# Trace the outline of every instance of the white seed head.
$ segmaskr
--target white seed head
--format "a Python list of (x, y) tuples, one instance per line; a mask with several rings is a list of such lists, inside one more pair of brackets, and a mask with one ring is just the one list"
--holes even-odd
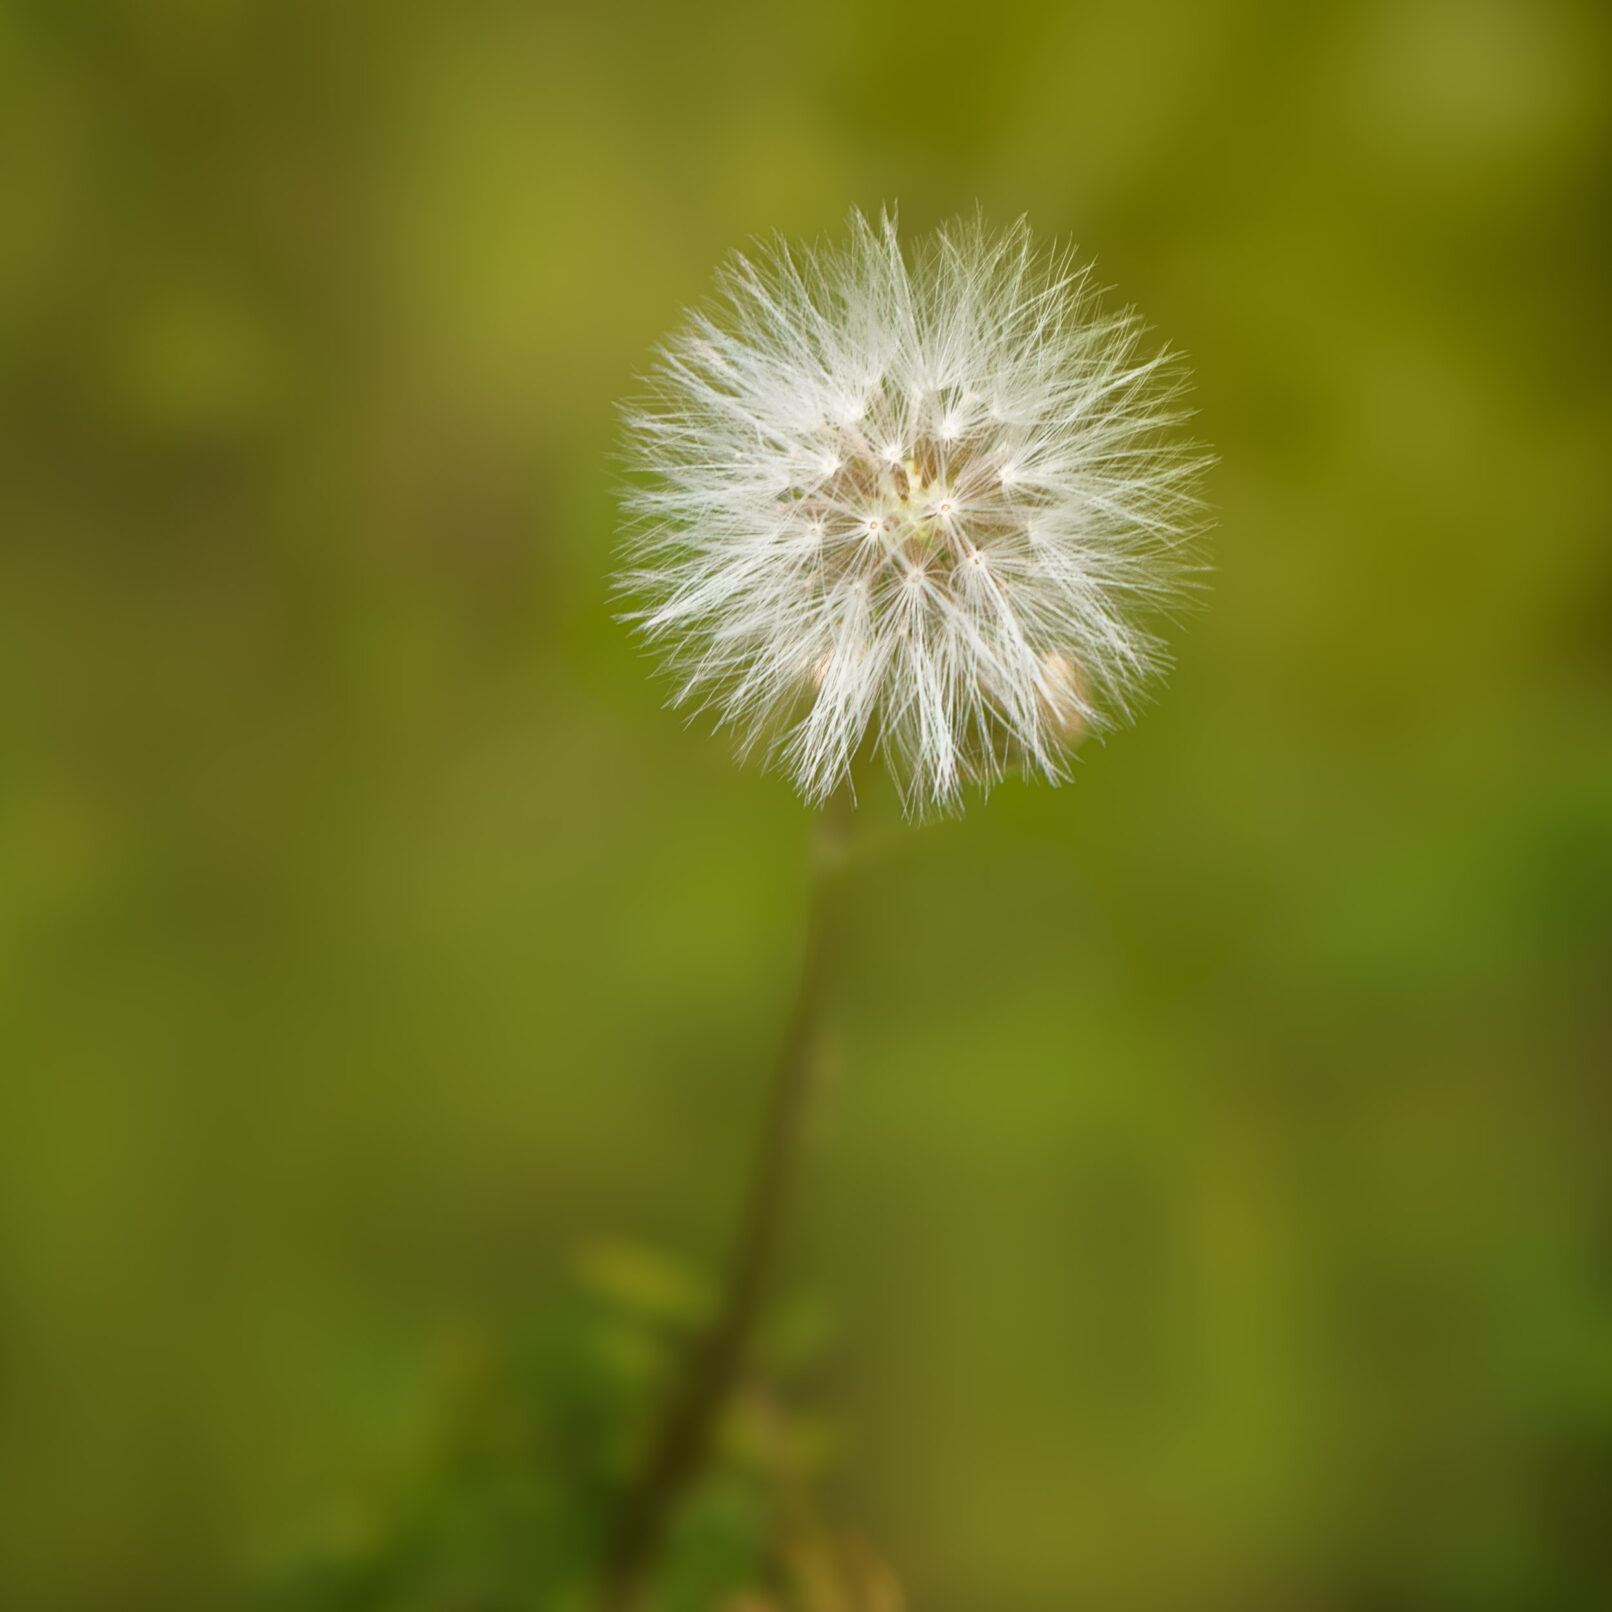
[(1155, 625), (1190, 585), (1199, 453), (1174, 439), (1182, 372), (1165, 354), (1143, 353), (1135, 316), (1104, 313), (1069, 253), (1041, 253), (1023, 223), (995, 236), (976, 221), (944, 228), (907, 256), (888, 216), (876, 227), (854, 212), (843, 244), (795, 248), (778, 239), (754, 260), (736, 255), (719, 275), (717, 302), (694, 315), (661, 348), (650, 397), (626, 410), (636, 480), (628, 495), (630, 616), (676, 674), (675, 701), (707, 709), (790, 774), (806, 799), (823, 800), (847, 775), (866, 739), (885, 753), (909, 813), (956, 807), (965, 782), (991, 782), (1012, 766), (1060, 779), (1073, 743), (1126, 717), (1165, 658)]

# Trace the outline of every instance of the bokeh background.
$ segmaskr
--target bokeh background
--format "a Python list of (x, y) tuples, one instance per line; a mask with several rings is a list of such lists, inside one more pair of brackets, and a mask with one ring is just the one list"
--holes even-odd
[(463, 1362), (540, 1311), (593, 1238), (707, 1265), (720, 1253), (799, 953), (809, 813), (673, 714), (611, 611), (617, 400), (724, 253), (769, 230), (813, 236), (893, 201), (913, 231), (974, 207), (1074, 240), (1195, 368), (1196, 431), (1216, 449), (1212, 597), (1178, 636), (1178, 669), (1138, 728), (1085, 753), (1069, 788), (1005, 785), (960, 821), (904, 831), (877, 787), (833, 985), (835, 1048), (787, 1282), (826, 1318), (817, 1399), (841, 1430), (824, 1503), (874, 1541), (923, 1612), (1586, 1608), (1612, 1605), (1612, 560), (1608, 508), (1612, 18), (1571, 0), (743, 6), (23, 0), (0, 14), (0, 1604), (38, 1610), (218, 1606), (313, 1534), (361, 1552), (378, 1501), (421, 1462)]

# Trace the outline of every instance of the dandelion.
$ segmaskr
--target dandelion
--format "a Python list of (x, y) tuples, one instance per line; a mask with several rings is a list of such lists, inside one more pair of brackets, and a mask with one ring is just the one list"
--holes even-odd
[(967, 782), (991, 783), (1012, 767), (1058, 780), (1077, 741), (1127, 718), (1166, 658), (1156, 627), (1190, 584), (1198, 454), (1172, 435), (1181, 418), (1182, 372), (1168, 354), (1144, 352), (1137, 317), (1100, 311), (1089, 273), (1066, 252), (1040, 252), (1023, 222), (996, 236), (977, 221), (944, 228), (908, 255), (888, 215), (876, 227), (854, 212), (844, 244), (798, 248), (778, 239), (755, 260), (736, 255), (720, 274), (715, 305), (693, 315), (661, 348), (651, 396), (626, 415), (637, 480), (629, 494), (632, 618), (676, 676), (674, 702), (712, 710), (742, 743), (785, 769), (807, 800), (824, 800), (848, 774), (866, 739), (885, 754), (909, 812), (955, 808)]
[(910, 815), (956, 808), (969, 783), (990, 784), (1012, 767), (1058, 781), (1079, 741), (1128, 717), (1166, 658), (1157, 628), (1192, 582), (1199, 454), (1178, 438), (1182, 373), (1168, 354), (1146, 351), (1135, 315), (1102, 311), (1089, 275), (1068, 252), (1040, 251), (1024, 223), (994, 235), (978, 221), (955, 224), (905, 252), (889, 216), (875, 226), (854, 212), (844, 243), (795, 248), (778, 238), (754, 259), (736, 255), (719, 275), (717, 297), (662, 346), (650, 396), (626, 411), (635, 475), (628, 497), (630, 617), (675, 674), (674, 702), (709, 711), (790, 776), (808, 801), (835, 801), (818, 823), (800, 984), (763, 1110), (761, 1139), (726, 1285), (687, 1361), (611, 1529), (601, 1564), (604, 1608), (621, 1612), (640, 1606), (672, 1514), (699, 1471), (741, 1373), (778, 1244), (817, 1054), (820, 996), (836, 928), (851, 767), (869, 749), (884, 753)]
[(1067, 252), (1040, 252), (1023, 222), (996, 236), (977, 221), (944, 228), (908, 256), (888, 215), (875, 227), (856, 212), (841, 246), (792, 247), (779, 238), (756, 260), (737, 255), (720, 273), (716, 305), (693, 315), (661, 348), (651, 396), (626, 414), (638, 481), (629, 493), (632, 617), (675, 674), (674, 702), (707, 709), (788, 772), (807, 800), (824, 800), (845, 777), (866, 738), (885, 754), (909, 812), (955, 808), (965, 783), (996, 781), (1010, 766), (1058, 780), (1079, 738), (1126, 720), (1166, 657), (1155, 626), (1189, 586), (1198, 455), (1171, 435), (1180, 420), (1181, 371), (1167, 353), (1144, 353), (1137, 317), (1100, 311), (1089, 275)]

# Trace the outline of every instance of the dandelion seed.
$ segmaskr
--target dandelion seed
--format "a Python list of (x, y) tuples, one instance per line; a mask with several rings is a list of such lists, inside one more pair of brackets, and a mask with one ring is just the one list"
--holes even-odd
[(909, 812), (955, 808), (965, 783), (994, 781), (1011, 767), (1060, 779), (1077, 740), (1125, 719), (1166, 660), (1156, 623), (1190, 586), (1199, 509), (1191, 489), (1203, 459), (1171, 435), (1180, 422), (1181, 370), (1163, 355), (1144, 353), (1136, 317), (1099, 310), (1088, 276), (1066, 253), (1041, 253), (1023, 223), (995, 236), (977, 222), (948, 227), (905, 255), (892, 220), (853, 216), (843, 245), (795, 248), (777, 240), (755, 261), (735, 256), (719, 277), (719, 301), (664, 344), (651, 398), (626, 412), (638, 480), (629, 496), (631, 617), (676, 674), (679, 701), (706, 708), (787, 771), (808, 800), (823, 800), (847, 775), (866, 738), (885, 754)]

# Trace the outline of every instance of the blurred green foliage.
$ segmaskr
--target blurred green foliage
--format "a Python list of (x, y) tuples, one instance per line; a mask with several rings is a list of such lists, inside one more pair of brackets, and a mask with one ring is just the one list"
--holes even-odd
[[(790, 8), (281, 0), (11, 0), (0, 21), (0, 1604), (34, 1609), (203, 1607), (284, 1570), (327, 1502), (359, 1519), (348, 1561), (390, 1573), (568, 1574), (532, 1525), (552, 1505), (584, 1551), (612, 1439), (531, 1432), (547, 1418), (641, 1418), (647, 1391), (565, 1353), (578, 1325), (555, 1275), (595, 1233), (717, 1258), (797, 957), (807, 816), (779, 782), (733, 766), (727, 744), (673, 718), (611, 613), (615, 402), (723, 254), (760, 231), (814, 234), (894, 200), (912, 230), (974, 207), (1069, 236), (1195, 365), (1200, 434), (1219, 451), (1213, 606), (1180, 634), (1178, 671), (1140, 727), (1089, 753), (1067, 790), (1005, 786), (960, 822), (907, 832), (879, 785), (863, 801), (869, 858), (833, 983), (838, 1047), (791, 1268), (834, 1294), (845, 1325), (810, 1396), (852, 1431), (824, 1503), (876, 1539), (923, 1612), (1575, 1609), (1606, 1603), (1612, 1514), (1612, 565), (1608, 513), (1612, 38), (1593, 0), (1416, 0)], [(744, 1462), (711, 1504), (732, 1522), (760, 1491)], [(459, 1337), (489, 1362), (463, 1391), (443, 1385)], [(717, 1519), (730, 1568), (757, 1537)]]
[[(408, 1471), (394, 1476), (389, 1490), (334, 1509), (313, 1532), (260, 1568), (248, 1604), (272, 1612), (379, 1612), (384, 1609), (474, 1608), (486, 1612), (597, 1607), (599, 1566), (688, 1348), (711, 1309), (704, 1283), (655, 1252), (619, 1242), (584, 1247), (572, 1281), (550, 1288), (530, 1314), (492, 1335), (466, 1333), (444, 1351), (433, 1433)], [(864, 1546), (825, 1527), (811, 1493), (836, 1437), (820, 1416), (789, 1404), (809, 1383), (822, 1325), (798, 1302), (768, 1328), (696, 1482), (681, 1496), (653, 1575), (653, 1606), (672, 1612), (779, 1607), (762, 1585), (770, 1580), (804, 1612), (904, 1612), (898, 1588)]]

